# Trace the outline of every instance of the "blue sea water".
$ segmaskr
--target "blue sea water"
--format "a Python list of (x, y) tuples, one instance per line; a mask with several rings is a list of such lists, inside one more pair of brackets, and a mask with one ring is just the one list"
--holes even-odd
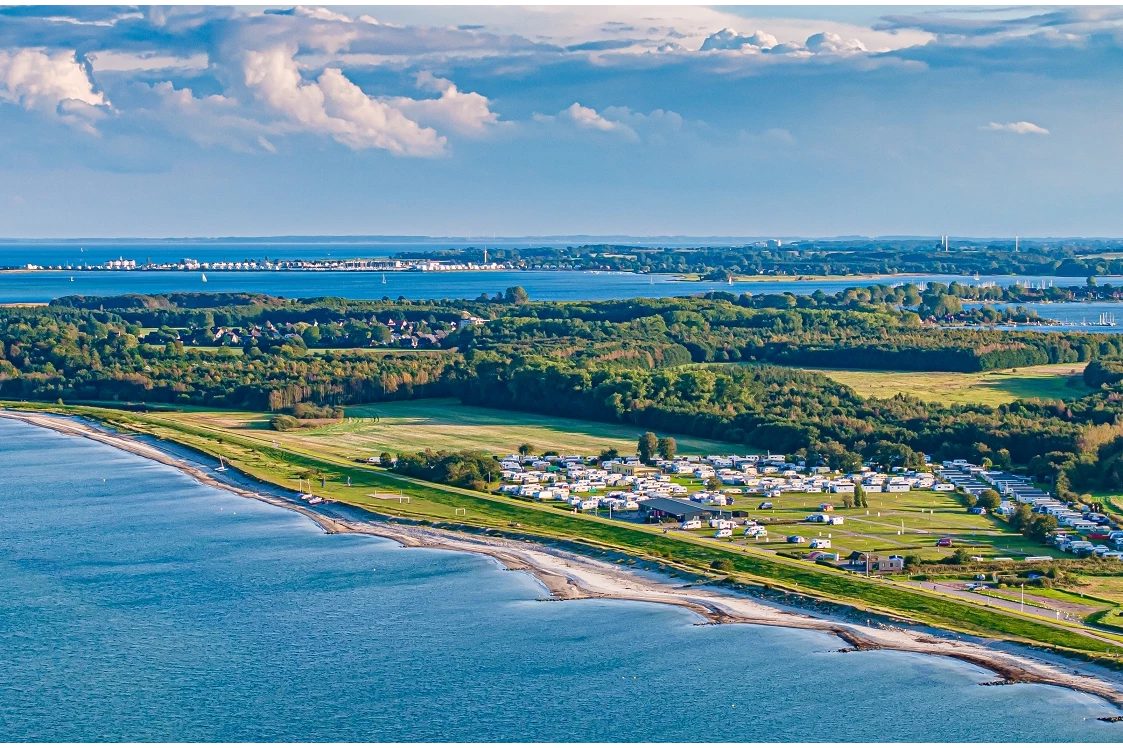
[(105, 446), (0, 418), (0, 741), (174, 740), (591, 741), (964, 741), (1119, 741), (1123, 726), (1093, 720), (1119, 711), (1097, 699), (1057, 688), (1029, 685), (982, 687), (993, 675), (956, 661), (894, 652), (838, 653), (840, 642), (824, 633), (751, 626), (704, 626), (688, 611), (663, 606), (612, 601), (546, 602), (536, 581), (477, 555), (398, 547), (389, 541), (349, 535), (326, 535), (303, 516), (198, 484), (178, 471)]
[[(808, 280), (755, 280), (729, 284), (709, 281), (684, 282), (669, 274), (644, 275), (620, 272), (530, 271), (363, 272), (345, 271), (209, 271), (205, 273), (180, 271), (26, 271), (0, 273), (0, 303), (46, 302), (68, 295), (109, 296), (131, 293), (148, 294), (175, 292), (253, 292), (293, 298), (333, 296), (355, 299), (404, 298), (413, 299), (474, 299), (484, 292), (493, 295), (511, 286), (522, 285), (533, 300), (593, 300), (691, 295), (712, 291), (759, 294), (780, 293), (810, 294), (817, 290), (832, 294), (847, 288), (880, 282), (907, 283), (970, 281), (965, 277), (937, 275), (895, 276), (890, 279), (841, 278)], [(1011, 276), (995, 276), (986, 280), (1007, 284), (1016, 280)]]

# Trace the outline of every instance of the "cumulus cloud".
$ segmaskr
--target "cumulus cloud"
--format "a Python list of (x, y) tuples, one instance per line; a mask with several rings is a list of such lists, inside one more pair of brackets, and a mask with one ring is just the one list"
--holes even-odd
[(828, 31), (819, 32), (808, 37), (805, 42), (780, 42), (776, 36), (759, 30), (750, 35), (743, 35), (731, 28), (727, 28), (710, 35), (705, 39), (699, 51), (703, 52), (718, 51), (733, 51), (752, 54), (763, 53), (803, 58), (815, 55), (841, 55), (868, 52), (867, 48), (859, 39), (845, 39), (836, 33)]
[(139, 84), (133, 92), (145, 114), (161, 123), (169, 130), (204, 146), (218, 145), (242, 152), (277, 151), (266, 136), (285, 132), (285, 126), (265, 124), (245, 115), (243, 108), (235, 98), (217, 94), (198, 96), (189, 87), (177, 88), (170, 82), (163, 82), (153, 85)]
[(304, 81), (294, 58), (295, 48), (277, 47), (268, 50), (247, 52), (243, 69), (245, 84), (270, 107), (307, 131), (329, 135), (335, 140), (356, 150), (371, 148), (385, 149), (397, 155), (414, 156), (438, 156), (445, 152), (446, 139), (431, 128), (423, 127), (390, 105), (366, 94), (337, 68), (326, 68), (315, 81)]
[(419, 122), (441, 125), (465, 134), (480, 135), (490, 126), (498, 124), (498, 114), (490, 110), (489, 98), (478, 93), (460, 91), (452, 81), (436, 76), (427, 71), (417, 75), (417, 84), (420, 89), (440, 93), (439, 98), (418, 100), (406, 97), (397, 97), (386, 99), (386, 103)]
[(79, 64), (73, 51), (63, 51), (52, 53), (39, 49), (22, 49), (15, 52), (0, 51), (0, 97), (30, 109), (45, 107), (54, 108), (64, 101), (71, 100), (91, 106), (109, 106), (108, 102), (102, 93), (96, 92), (84, 66)]
[(776, 47), (780, 43), (775, 36), (759, 30), (750, 35), (743, 35), (731, 28), (725, 28), (707, 37), (701, 46), (700, 51), (759, 51)]
[(866, 52), (867, 48), (862, 42), (856, 39), (845, 40), (838, 34), (831, 32), (821, 32), (808, 37), (805, 44), (808, 50), (814, 53), (847, 54)]
[(583, 106), (576, 102), (569, 107), (561, 111), (557, 117), (571, 122), (581, 129), (622, 133), (635, 138), (635, 131), (630, 127), (620, 122), (608, 119), (597, 113), (595, 109)]
[(982, 128), (986, 130), (1006, 132), (1022, 135), (1049, 135), (1050, 131), (1031, 122), (1025, 121), (1003, 123), (991, 122)]
[(20, 105), (26, 109), (51, 112), (67, 123), (92, 134), (96, 133), (93, 123), (103, 117), (110, 104), (102, 92), (96, 91), (86, 68), (78, 62), (75, 51), (48, 52), (41, 49), (21, 49), (14, 52), (0, 50), (0, 100)]

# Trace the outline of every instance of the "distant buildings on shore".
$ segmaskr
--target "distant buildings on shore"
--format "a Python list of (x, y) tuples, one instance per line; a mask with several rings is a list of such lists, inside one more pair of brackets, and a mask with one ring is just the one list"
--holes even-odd
[[(511, 263), (483, 263), (422, 260), (368, 259), (334, 260), (257, 260), (206, 262), (185, 258), (176, 262), (144, 263), (119, 258), (115, 260), (95, 264), (83, 263), (72, 263), (52, 265), (39, 265), (30, 263), (13, 269), (31, 270), (90, 271), (337, 271), (388, 272), (409, 271), (432, 272), (475, 270), (504, 270), (519, 269)], [(544, 269), (567, 269), (558, 267)]]

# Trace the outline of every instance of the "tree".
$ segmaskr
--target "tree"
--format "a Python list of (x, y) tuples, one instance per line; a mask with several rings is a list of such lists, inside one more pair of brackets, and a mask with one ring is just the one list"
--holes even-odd
[(619, 452), (614, 448), (602, 450), (598, 458), (601, 463), (602, 463), (619, 459)]
[(648, 431), (639, 438), (638, 445), (638, 453), (641, 461), (646, 463), (650, 461), (656, 453), (658, 449), (659, 442), (658, 438), (654, 432)]
[(391, 468), (394, 463), (394, 459), (392, 455), (388, 452), (383, 452), (380, 454), (379, 461), (380, 465), (385, 468)]
[(866, 493), (861, 484), (855, 484), (853, 499), (855, 505), (859, 507), (868, 507), (868, 504), (866, 500)]
[(705, 485), (707, 490), (714, 491), (720, 491), (723, 487), (723, 483), (720, 479), (714, 476), (707, 480)]
[(506, 289), (504, 299), (507, 303), (518, 304), (520, 305), (525, 304), (529, 301), (529, 296), (525, 289), (520, 286), (514, 286)]
[(1033, 513), (1028, 504), (1019, 503), (1012, 514), (1008, 518), (1010, 525), (1016, 529), (1021, 531), (1027, 528), (1033, 517)]
[(674, 460), (677, 450), (677, 445), (676, 440), (672, 437), (661, 437), (658, 441), (658, 453), (663, 460)]
[(992, 489), (986, 489), (979, 494), (977, 498), (976, 505), (985, 509), (988, 511), (992, 511), (1001, 505), (1001, 495), (996, 491)]
[(1023, 532), (1029, 537), (1040, 542), (1044, 542), (1049, 534), (1055, 531), (1058, 525), (1058, 521), (1055, 517), (1048, 515), (1034, 515), (1030, 521), (1028, 527)]
[(534, 450), (534, 446), (528, 443), (523, 443), (518, 447), (518, 451), (521, 456), (526, 456), (531, 454)]

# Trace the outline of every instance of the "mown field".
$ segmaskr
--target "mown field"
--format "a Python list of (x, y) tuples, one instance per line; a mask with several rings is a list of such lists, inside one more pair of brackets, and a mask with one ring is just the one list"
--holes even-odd
[(1054, 364), (977, 373), (931, 372), (910, 372), (822, 369), (811, 369), (850, 387), (864, 397), (889, 398), (901, 392), (929, 402), (949, 404), (981, 404), (995, 406), (1026, 398), (1057, 399), (1074, 399), (1090, 392), (1080, 378), (1086, 363), (1068, 364)]
[[(403, 451), (476, 449), (492, 454), (511, 454), (526, 442), (539, 454), (551, 449), (563, 454), (595, 455), (606, 449), (615, 448), (623, 454), (634, 454), (642, 428), (465, 406), (455, 399), (432, 399), (384, 403), (346, 408), (345, 422), (309, 429), (271, 433), (272, 438), (281, 444), (328, 451), (350, 459), (364, 459), (386, 451), (396, 454)], [(268, 430), (271, 414), (223, 411), (199, 411), (183, 415), (186, 421), (238, 430)], [(674, 434), (680, 453), (707, 454), (747, 453), (747, 447)]]

